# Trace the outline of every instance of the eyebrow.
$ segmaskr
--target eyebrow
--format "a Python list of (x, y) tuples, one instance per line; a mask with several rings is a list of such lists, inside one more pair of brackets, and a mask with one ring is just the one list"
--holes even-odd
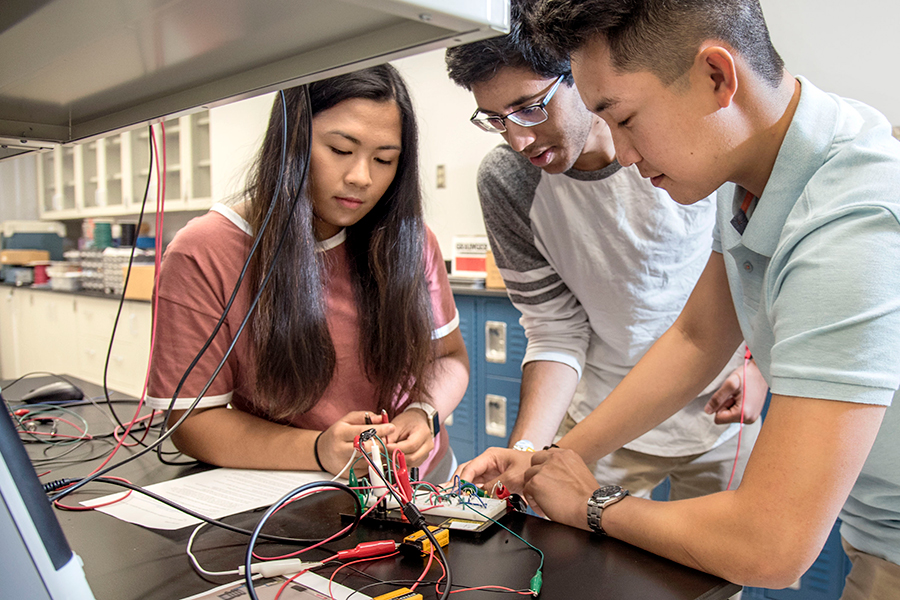
[[(540, 91), (538, 94), (524, 95), (519, 97), (507, 104), (506, 109), (511, 109), (516, 107), (524, 108), (538, 103), (535, 101), (540, 94)], [(477, 111), (488, 115), (499, 116), (502, 114), (491, 110), (485, 109), (479, 106)]]
[[(358, 139), (346, 133), (339, 130), (334, 130), (326, 133), (328, 135), (337, 135), (346, 139), (352, 143), (358, 145), (362, 145), (362, 142)], [(402, 150), (401, 146), (397, 145), (384, 145), (377, 148), (379, 150), (395, 150), (400, 151)]]
[(611, 108), (615, 106), (621, 102), (616, 99), (602, 99), (597, 102), (592, 111), (596, 114), (598, 114)]

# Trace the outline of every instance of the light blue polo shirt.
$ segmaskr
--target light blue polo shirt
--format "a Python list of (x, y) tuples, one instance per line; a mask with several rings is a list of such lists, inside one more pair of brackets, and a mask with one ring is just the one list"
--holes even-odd
[(730, 223), (746, 193), (732, 184), (720, 189), (713, 249), (723, 254), (731, 290), (742, 332), (760, 369), (775, 394), (889, 406), (873, 448), (841, 514), (843, 538), (859, 550), (900, 564), (900, 401), (892, 402), (900, 385), (900, 143), (892, 137), (889, 123), (879, 112), (859, 102), (824, 93), (802, 77), (800, 101), (770, 177), (742, 236)]

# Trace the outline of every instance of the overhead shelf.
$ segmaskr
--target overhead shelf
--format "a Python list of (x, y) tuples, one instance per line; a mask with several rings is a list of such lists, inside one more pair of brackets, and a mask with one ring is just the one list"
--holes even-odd
[(509, 0), (91, 0), (5, 0), (0, 26), (0, 159), (36, 149), (93, 138), (369, 66), (424, 51), (475, 41), (509, 31)]

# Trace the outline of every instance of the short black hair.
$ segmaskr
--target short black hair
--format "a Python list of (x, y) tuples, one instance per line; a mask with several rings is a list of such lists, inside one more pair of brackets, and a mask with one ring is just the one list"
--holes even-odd
[(445, 58), (449, 76), (454, 83), (470, 91), (473, 84), (489, 81), (504, 67), (525, 68), (544, 78), (550, 79), (565, 75), (567, 83), (571, 84), (571, 68), (568, 58), (548, 51), (534, 44), (527, 14), (540, 3), (536, 0), (511, 0), (510, 34), (450, 48), (446, 52)]
[(622, 72), (650, 71), (668, 86), (683, 76), (691, 67), (700, 45), (705, 40), (712, 39), (726, 42), (747, 61), (753, 70), (771, 86), (776, 87), (782, 81), (784, 63), (772, 45), (759, 0), (540, 0), (528, 14), (529, 28), (536, 41), (552, 53), (567, 57), (598, 36), (602, 36), (609, 46), (613, 65)]

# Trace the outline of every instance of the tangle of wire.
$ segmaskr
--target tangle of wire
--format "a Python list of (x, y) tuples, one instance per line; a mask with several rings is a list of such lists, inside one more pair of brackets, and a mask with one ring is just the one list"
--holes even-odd
[[(177, 422), (170, 428), (161, 432), (159, 436), (151, 445), (111, 466), (98, 470), (69, 487), (65, 488), (50, 499), (54, 501), (82, 487), (95, 478), (104, 475), (112, 470), (130, 462), (161, 446), (184, 421), (197, 406), (227, 360), (254, 311), (264, 289), (270, 278), (288, 232), (291, 218), (302, 191), (301, 185), (292, 201), (292, 208), (283, 230), (271, 264), (261, 285), (231, 343), (204, 387), (194, 400), (190, 407), (186, 409)], [(175, 403), (179, 389), (210, 344), (219, 330), (236, 295), (242, 278), (237, 283), (227, 306), (215, 329), (184, 375), (168, 407), (164, 424), (168, 421), (168, 417)], [(286, 132), (283, 137), (281, 172), (279, 176), (279, 184), (267, 215), (262, 225), (242, 271), (242, 277), (247, 268), (264, 229), (267, 225), (281, 188), (280, 182), (285, 168), (286, 152)], [(309, 152), (307, 148), (301, 180), (306, 180), (309, 167)], [(304, 95), (307, 105), (307, 118), (310, 111), (308, 89), (304, 86)], [(283, 91), (281, 97), (283, 110), (286, 116), (286, 108)]]

